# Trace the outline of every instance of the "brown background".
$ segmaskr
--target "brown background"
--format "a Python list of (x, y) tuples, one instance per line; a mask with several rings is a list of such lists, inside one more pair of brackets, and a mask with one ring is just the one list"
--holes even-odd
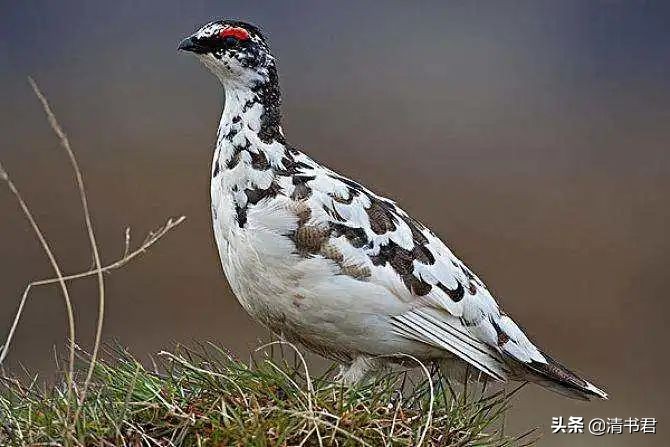
[[(189, 220), (141, 259), (108, 277), (106, 340), (117, 339), (143, 358), (176, 341), (216, 340), (246, 355), (263, 333), (239, 308), (222, 275), (210, 228), (208, 177), (211, 153), (223, 92), (192, 58), (175, 53), (178, 40), (212, 17), (234, 17), (252, 20), (265, 28), (279, 58), (284, 97), (284, 126), (289, 140), (317, 159), (393, 198), (450, 242), (450, 246), (486, 280), (503, 305), (549, 353), (593, 378), (613, 395), (609, 402), (581, 404), (529, 386), (522, 394), (511, 415), (510, 426), (519, 429), (536, 425), (548, 433), (551, 416), (658, 417), (658, 435), (612, 436), (546, 435), (540, 445), (668, 445), (668, 260), (670, 104), (670, 10), (660, 2), (421, 2), (421, 8), (408, 2), (79, 2), (1, 2), (0, 12), (0, 158), (25, 195), (67, 272), (89, 268), (91, 260), (69, 164), (49, 129), (24, 77), (35, 75), (69, 133), (84, 171), (104, 260), (113, 261), (123, 250), (123, 229), (130, 225), (137, 240), (170, 216), (185, 214)], [(0, 330), (6, 331), (26, 281), (51, 275), (51, 271), (7, 188), (0, 187)], [(31, 295), (8, 364), (47, 372), (53, 369), (52, 346), (63, 346), (66, 322), (61, 298), (56, 288), (41, 288)], [(95, 282), (72, 283), (82, 346), (92, 338), (95, 309)]]

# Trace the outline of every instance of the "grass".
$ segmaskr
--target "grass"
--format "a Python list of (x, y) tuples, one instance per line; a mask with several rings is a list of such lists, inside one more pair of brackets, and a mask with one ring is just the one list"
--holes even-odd
[[(178, 346), (173, 352), (160, 352), (149, 369), (122, 348), (108, 349), (104, 360), (99, 356), (106, 299), (104, 283), (105, 275), (122, 267), (141, 255), (183, 221), (184, 217), (168, 220), (166, 224), (150, 234), (135, 248), (131, 247), (130, 229), (126, 229), (124, 254), (116, 261), (103, 265), (96, 241), (82, 174), (68, 139), (37, 84), (28, 79), (45, 112), (48, 121), (70, 161), (79, 195), (94, 268), (78, 273), (65, 273), (28, 205), (0, 161), (0, 180), (7, 184), (54, 271), (55, 277), (28, 282), (0, 349), (0, 368), (9, 352), (32, 287), (58, 285), (64, 300), (67, 317), (67, 361), (61, 366), (60, 381), (56, 386), (45, 385), (36, 375), (18, 378), (0, 370), (0, 446), (217, 446), (240, 445), (265, 446), (403, 446), (518, 446), (531, 444), (533, 430), (515, 435), (504, 434), (504, 419), (514, 392), (486, 390), (485, 386), (455, 387), (435, 369), (419, 364), (422, 375), (406, 371), (395, 371), (354, 388), (345, 388), (333, 373), (334, 367), (317, 377), (311, 377), (304, 356), (292, 345), (279, 341), (266, 345), (248, 362), (243, 362), (216, 345), (204, 344), (196, 350)], [(98, 282), (98, 310), (93, 348), (90, 355), (76, 350), (75, 318), (68, 283), (92, 277)]]
[[(68, 395), (64, 385), (45, 388), (34, 377), (28, 380), (2, 378), (0, 397), (0, 445), (165, 446), (218, 446), (239, 445), (262, 446), (380, 446), (516, 446), (532, 444), (531, 433), (505, 435), (501, 428), (512, 395), (502, 390), (488, 393), (480, 387), (458, 391), (436, 371), (430, 377), (421, 379), (406, 371), (396, 371), (353, 389), (343, 387), (340, 381), (333, 380), (333, 368), (311, 379), (301, 356), (270, 352), (272, 347), (246, 364), (215, 344), (204, 344), (196, 350), (180, 347), (173, 352), (159, 353), (152, 369), (148, 369), (120, 347), (107, 353), (113, 362), (97, 360), (85, 400), (79, 403)], [(66, 416), (76, 404), (80, 414), (74, 426)], [(84, 377), (90, 357), (83, 357), (79, 372)], [(75, 382), (75, 391), (81, 387)]]

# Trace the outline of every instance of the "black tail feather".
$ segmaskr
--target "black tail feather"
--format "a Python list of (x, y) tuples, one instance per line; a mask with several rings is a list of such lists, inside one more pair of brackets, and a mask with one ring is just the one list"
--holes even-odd
[(528, 363), (522, 362), (517, 362), (517, 364), (522, 365), (525, 370), (525, 379), (539, 384), (553, 391), (568, 397), (584, 400), (589, 400), (594, 397), (602, 399), (608, 399), (607, 393), (576, 374), (563, 365), (546, 354), (542, 353), (548, 363), (544, 363), (533, 361)]

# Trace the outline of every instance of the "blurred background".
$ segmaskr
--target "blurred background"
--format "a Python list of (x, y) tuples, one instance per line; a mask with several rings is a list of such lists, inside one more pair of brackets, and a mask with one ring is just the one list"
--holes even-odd
[[(222, 273), (210, 228), (209, 185), (210, 161), (223, 95), (216, 81), (191, 57), (176, 52), (177, 41), (211, 19), (225, 17), (251, 20), (264, 28), (278, 57), (284, 97), (284, 129), (290, 142), (331, 167), (395, 198), (405, 209), (429, 225), (486, 280), (503, 305), (547, 351), (609, 390), (612, 400), (587, 404), (564, 399), (533, 386), (524, 389), (507, 421), (513, 430), (538, 425), (546, 434), (540, 446), (668, 445), (667, 383), (670, 299), (668, 295), (670, 152), (670, 4), (642, 1), (391, 2), (234, 1), (120, 2), (0, 2), (0, 158), (26, 198), (67, 273), (88, 269), (92, 262), (70, 166), (25, 79), (32, 74), (41, 86), (70, 137), (83, 169), (103, 259), (109, 263), (123, 254), (124, 228), (129, 225), (137, 242), (171, 216), (186, 215), (188, 220), (137, 261), (107, 277), (106, 341), (117, 340), (143, 359), (177, 341), (217, 340), (245, 357), (266, 333), (249, 319), (232, 296)], [(0, 184), (0, 328), (3, 340), (26, 282), (54, 274), (8, 189)], [(29, 369), (49, 374), (55, 369), (53, 347), (63, 348), (66, 328), (62, 298), (56, 287), (42, 287), (32, 293), (8, 360), (9, 370)], [(618, 417), (657, 417), (658, 435), (551, 435), (551, 416)], [(97, 302), (95, 280), (71, 283), (77, 314), (79, 344), (91, 346)]]

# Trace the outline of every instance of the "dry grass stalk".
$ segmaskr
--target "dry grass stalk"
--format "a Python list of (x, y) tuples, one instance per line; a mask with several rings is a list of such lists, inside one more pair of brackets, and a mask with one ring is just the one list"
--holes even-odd
[[(75, 156), (72, 150), (67, 136), (58, 122), (45, 97), (31, 76), (28, 80), (34, 92), (40, 101), (48, 119), (50, 125), (58, 137), (61, 144), (68, 156), (74, 172), (78, 189), (88, 236), (90, 242), (98, 283), (98, 312), (94, 344), (90, 364), (83, 387), (79, 396), (79, 403), (81, 404), (85, 398), (93, 372), (93, 369), (97, 358), (102, 336), (102, 329), (104, 320), (105, 300), (105, 294), (104, 279), (101, 267), (100, 257), (91, 219), (89, 207), (82, 174)], [(78, 405), (73, 420), (73, 424), (76, 424), (79, 414), (81, 405)]]
[[(75, 353), (75, 331), (74, 314), (69, 292), (60, 267), (52, 250), (47, 240), (22, 196), (4, 168), (0, 162), (0, 171), (2, 179), (6, 182), (10, 190), (17, 200), (23, 214), (29, 222), (31, 227), (47, 257), (56, 275), (56, 280), (59, 284), (64, 298), (67, 316), (68, 334), (69, 338), (68, 351), (68, 367), (66, 375), (67, 389), (68, 400), (72, 398), (73, 388), (74, 361)], [(3, 345), (3, 359), (9, 346), (15, 328), (14, 324), (10, 330), (10, 335), (7, 342)], [(22, 311), (29, 288), (27, 288), (18, 311)]]
[[(130, 251), (130, 231), (126, 228), (125, 239), (125, 249), (122, 258), (109, 265), (103, 267), (94, 231), (82, 173), (67, 136), (57, 120), (44, 95), (33, 78), (29, 77), (28, 81), (41, 104), (51, 127), (70, 160), (80, 198), (85, 224), (94, 262), (94, 268), (85, 272), (64, 276), (62, 271), (47, 240), (18, 189), (0, 162), (0, 179), (6, 183), (17, 201), (47, 256), (57, 277), (32, 282), (27, 285), (22, 296), (18, 309), (5, 342), (0, 348), (0, 365), (6, 357), (30, 291), (34, 286), (59, 283), (64, 297), (68, 322), (68, 364), (66, 376), (68, 402), (72, 400), (76, 391), (78, 404), (67, 406), (66, 422), (71, 420), (64, 428), (67, 432), (66, 439), (70, 442), (71, 427), (76, 426), (81, 413), (95, 368), (101, 343), (105, 308), (105, 296), (104, 273), (119, 268), (143, 252), (185, 219), (183, 215), (175, 220), (170, 219), (167, 224), (154, 233), (150, 233), (137, 250)], [(74, 369), (76, 338), (73, 308), (66, 281), (96, 275), (98, 286), (98, 310), (94, 342), (86, 377), (78, 391), (74, 386)], [(73, 407), (74, 415), (70, 418)]]
[[(108, 273), (122, 267), (145, 252), (160, 239), (186, 219), (184, 215), (174, 219), (169, 219), (166, 224), (149, 233), (142, 243), (135, 249), (130, 249), (129, 229), (126, 230), (126, 240), (124, 253), (121, 258), (98, 269), (92, 269), (85, 271), (60, 277), (37, 280), (30, 283), (25, 288), (18, 308), (7, 336), (3, 345), (0, 345), (0, 365), (3, 363), (8, 353), (16, 329), (21, 319), (24, 307), (30, 291), (33, 287), (53, 284), (58, 283), (62, 280), (65, 282), (97, 275), (99, 270), (103, 273)], [(0, 178), (2, 172), (0, 164)]]

